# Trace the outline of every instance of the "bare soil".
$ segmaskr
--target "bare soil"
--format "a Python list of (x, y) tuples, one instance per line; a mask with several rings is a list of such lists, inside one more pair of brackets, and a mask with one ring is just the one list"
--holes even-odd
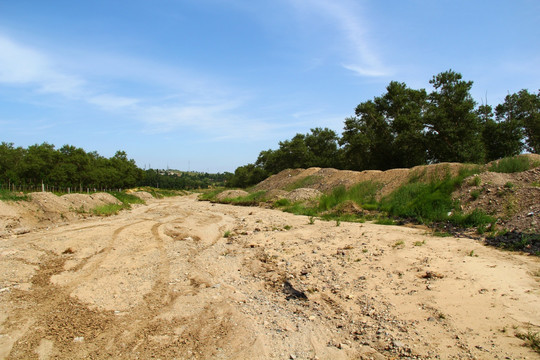
[[(109, 218), (77, 218), (59, 225), (32, 229), (26, 233), (9, 233), (0, 240), (0, 358), (11, 359), (321, 359), (533, 359), (539, 356), (514, 335), (518, 332), (540, 331), (540, 258), (488, 248), (473, 239), (433, 237), (426, 229), (369, 224), (324, 222), (268, 209), (231, 206), (198, 201), (193, 195), (157, 200)], [(17, 216), (19, 210), (5, 206), (0, 208), (2, 219)]]

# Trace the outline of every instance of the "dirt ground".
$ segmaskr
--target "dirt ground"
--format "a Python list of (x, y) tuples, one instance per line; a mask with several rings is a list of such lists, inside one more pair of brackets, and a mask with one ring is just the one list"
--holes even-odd
[(199, 201), (193, 195), (157, 200), (109, 218), (87, 218), (59, 226), (34, 230), (0, 239), (0, 359), (151, 359), (491, 359), (533, 359), (539, 357), (515, 334), (540, 331), (540, 258), (486, 247), (471, 239), (433, 237), (426, 229), (369, 224), (325, 222), (268, 209), (230, 206)]

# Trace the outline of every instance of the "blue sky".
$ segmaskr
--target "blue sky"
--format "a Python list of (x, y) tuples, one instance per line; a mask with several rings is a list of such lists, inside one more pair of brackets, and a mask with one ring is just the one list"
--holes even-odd
[(254, 162), (261, 150), (277, 148), (279, 142), (316, 127), (328, 127), (341, 134), (345, 117), (351, 116), (359, 103), (382, 94), (391, 80), (405, 82), (409, 87), (430, 89), (429, 80), (440, 72), (453, 69), (474, 82), (472, 93), (476, 100), (494, 105), (502, 102), (506, 94), (525, 89), (536, 92), (540, 86), (540, 1), (536, 0), (406, 0), (369, 1), (353, 0), (65, 0), (0, 0), (0, 140), (24, 147), (46, 141), (59, 147), (69, 144), (110, 157), (118, 150), (125, 150), (140, 166), (214, 172), (233, 171), (236, 167)]

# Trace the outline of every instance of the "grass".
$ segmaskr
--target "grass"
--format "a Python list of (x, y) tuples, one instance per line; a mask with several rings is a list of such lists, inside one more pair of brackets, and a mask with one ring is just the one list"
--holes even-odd
[(123, 203), (122, 205), (116, 204), (106, 204), (108, 205), (99, 206), (91, 210), (94, 215), (101, 216), (108, 216), (115, 215), (121, 210), (126, 209), (126, 207)]
[(379, 217), (375, 222), (375, 224), (382, 225), (395, 225), (395, 221), (393, 219), (385, 217)]
[(173, 190), (163, 189), (146, 186), (144, 187), (140, 187), (135, 190), (140, 191), (144, 191), (150, 193), (153, 197), (158, 199), (162, 198), (178, 196), (183, 195), (185, 195), (187, 192), (183, 190)]
[(385, 211), (390, 215), (396, 217), (413, 219), (420, 223), (445, 222), (447, 221), (457, 226), (464, 227), (471, 227), (484, 226), (496, 220), (480, 210), (475, 209), (474, 211), (468, 214), (461, 213), (457, 202), (452, 199), (452, 192), (460, 186), (465, 178), (478, 170), (474, 167), (471, 168), (463, 168), (460, 172), (458, 176), (451, 177), (449, 173), (443, 178), (439, 180), (432, 180), (428, 183), (423, 183), (413, 180), (397, 189), (390, 195), (382, 199), (380, 208)]
[(213, 201), (216, 199), (217, 195), (225, 190), (224, 188), (216, 188), (209, 191), (204, 191), (199, 197), (200, 200)]
[(520, 332), (516, 333), (516, 337), (520, 338), (518, 339), (524, 340), (526, 345), (530, 347), (536, 352), (540, 354), (540, 333), (529, 330), (527, 333), (522, 333)]
[(145, 201), (134, 195), (123, 192), (111, 192), (109, 193), (119, 200), (122, 204), (108, 204), (94, 208), (91, 212), (95, 215), (102, 216), (109, 216), (117, 214), (120, 211), (126, 209), (130, 209), (132, 204), (145, 204)]
[(516, 156), (514, 157), (509, 157), (501, 159), (499, 161), (492, 163), (492, 165), (487, 169), (492, 172), (505, 173), (513, 173), (525, 171), (540, 165), (537, 161), (531, 161), (528, 157), (524, 156)]
[(19, 194), (6, 189), (0, 189), (0, 200), (3, 201), (29, 201), (30, 199), (29, 195), (23, 194)]
[(321, 181), (322, 177), (320, 176), (313, 175), (309, 175), (294, 182), (294, 183), (290, 184), (284, 188), (284, 190), (289, 191), (291, 191), (300, 188), (305, 188), (315, 184)]
[(404, 245), (404, 241), (402, 240), (398, 240), (400, 241), (396, 241), (392, 246), (394, 248), (403, 247)]
[(338, 205), (347, 201), (351, 201), (364, 208), (368, 207), (372, 208), (378, 208), (376, 197), (377, 192), (381, 187), (380, 183), (365, 181), (367, 182), (362, 182), (355, 185), (348, 190), (343, 186), (336, 187), (330, 194), (324, 195), (319, 200), (318, 210), (322, 212), (331, 210)]
[(223, 236), (225, 238), (229, 238), (232, 234), (230, 230), (229, 230), (225, 231), (225, 232)]

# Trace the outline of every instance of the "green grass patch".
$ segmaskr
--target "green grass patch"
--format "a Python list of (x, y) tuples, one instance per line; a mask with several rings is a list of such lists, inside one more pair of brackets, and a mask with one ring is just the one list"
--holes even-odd
[(373, 210), (378, 209), (378, 204), (376, 200), (377, 191), (382, 187), (379, 183), (366, 181), (357, 184), (348, 189), (343, 186), (336, 187), (331, 193), (321, 196), (319, 203), (318, 210), (322, 212), (330, 210), (334, 208), (338, 205), (347, 201), (352, 201), (363, 208), (367, 208), (368, 207)]
[(200, 200), (212, 201), (216, 201), (217, 197), (217, 195), (224, 191), (226, 189), (224, 188), (216, 188), (211, 190), (202, 192), (200, 196), (199, 197)]
[(517, 156), (515, 157), (509, 157), (501, 159), (499, 161), (492, 163), (488, 170), (492, 172), (505, 173), (513, 173), (525, 171), (535, 167), (540, 166), (540, 163), (536, 161), (531, 161), (528, 157), (524, 156)]
[(119, 211), (127, 208), (125, 204), (120, 205), (118, 204), (109, 204), (101, 206), (92, 209), (92, 213), (95, 215), (100, 216), (109, 216), (118, 214)]
[(322, 177), (321, 176), (313, 175), (309, 175), (294, 182), (294, 183), (287, 185), (283, 190), (290, 191), (300, 188), (306, 188), (311, 186), (321, 181)]
[(28, 195), (24, 194), (20, 194), (10, 191), (6, 189), (1, 189), (0, 192), (0, 200), (3, 201), (29, 201), (30, 197)]
[(121, 202), (126, 205), (137, 204), (145, 204), (145, 201), (134, 195), (123, 192), (110, 192), (110, 194), (117, 198)]
[(478, 209), (474, 209), (471, 213), (467, 214), (459, 214), (461, 213), (454, 214), (449, 217), (450, 222), (457, 226), (464, 227), (474, 227), (483, 228), (487, 225), (496, 222), (496, 219), (491, 216), (487, 215), (486, 213)]
[(221, 202), (236, 205), (251, 206), (255, 206), (259, 204), (260, 202), (264, 202), (268, 200), (264, 197), (266, 196), (266, 191), (262, 190), (254, 193), (249, 194), (245, 196), (242, 196), (234, 198), (226, 198)]
[(395, 221), (393, 219), (385, 217), (382, 217), (378, 219), (373, 223), (380, 225), (395, 225)]
[(111, 192), (109, 193), (119, 200), (122, 204), (107, 204), (102, 206), (98, 206), (90, 211), (95, 215), (102, 216), (109, 216), (117, 214), (121, 210), (130, 209), (132, 204), (145, 204), (145, 201), (134, 195), (123, 192)]

